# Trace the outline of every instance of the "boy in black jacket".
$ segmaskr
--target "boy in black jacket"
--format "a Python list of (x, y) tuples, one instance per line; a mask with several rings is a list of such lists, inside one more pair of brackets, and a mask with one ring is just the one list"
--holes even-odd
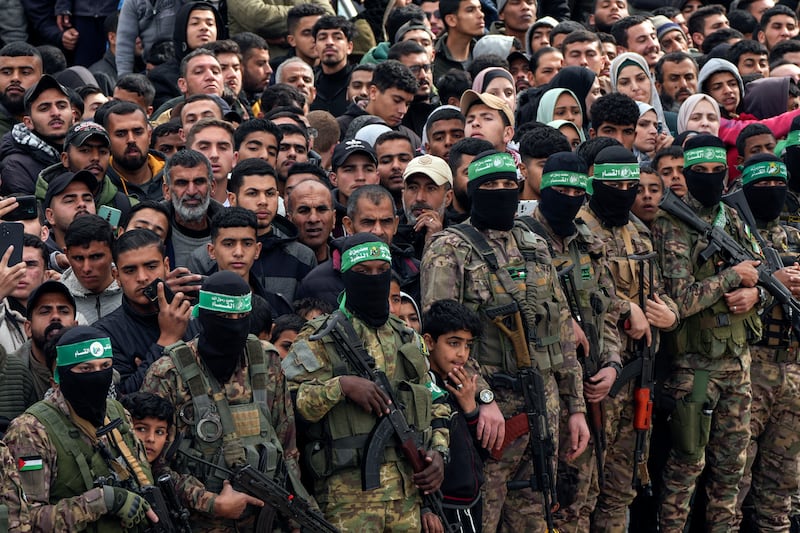
[(433, 303), (423, 317), (423, 337), (430, 351), (431, 375), (436, 384), (450, 392), (447, 399), (452, 411), (450, 422), (450, 462), (445, 468), (444, 482), (441, 487), (445, 512), (450, 523), (461, 523), (462, 533), (477, 533), (481, 532), (482, 505), (480, 489), (483, 483), (483, 462), (489, 452), (482, 448), (476, 434), (479, 410), (476, 400), (477, 375), (469, 375), (464, 367), (469, 357), (474, 339), (483, 331), (478, 315), (454, 300), (441, 300)]

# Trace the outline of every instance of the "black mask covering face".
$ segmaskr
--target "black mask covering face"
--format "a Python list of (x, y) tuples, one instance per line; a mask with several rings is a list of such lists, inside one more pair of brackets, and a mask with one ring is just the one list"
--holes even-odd
[(725, 177), (728, 170), (724, 170), (714, 173), (705, 173), (692, 170), (688, 168), (684, 168), (684, 174), (689, 193), (705, 207), (710, 208), (718, 205), (721, 199), (724, 187)]
[(779, 217), (786, 201), (787, 191), (787, 186), (772, 186), (758, 187), (753, 182), (743, 186), (743, 190), (747, 199), (747, 202), (756, 220), (765, 222), (769, 222)]
[(102, 427), (106, 413), (106, 401), (112, 381), (113, 371), (111, 367), (98, 371), (86, 373), (76, 373), (71, 371), (71, 367), (59, 367), (59, 387), (63, 395), (77, 415), (86, 420), (96, 427)]
[(629, 219), (630, 210), (636, 198), (638, 191), (638, 187), (633, 187), (627, 190), (617, 189), (607, 185), (601, 181), (592, 181), (593, 192), (589, 202), (591, 208), (605, 226), (612, 227), (618, 227), (623, 226), (628, 223)]
[(788, 175), (788, 186), (795, 192), (800, 191), (800, 145), (794, 145), (786, 148), (786, 153), (784, 159), (784, 161), (787, 167)]
[(476, 188), (471, 197), (471, 209), (470, 218), (472, 225), (479, 229), (490, 229), (502, 231), (510, 231), (513, 227), (517, 208), (519, 201), (519, 189), (495, 189), (491, 190)]
[(346, 298), (345, 307), (355, 315), (372, 327), (377, 328), (384, 325), (389, 317), (389, 296), (391, 280), (391, 270), (375, 275), (353, 272), (352, 269), (342, 273), (342, 280), (345, 286)]
[(242, 357), (250, 327), (250, 317), (233, 319), (223, 317), (212, 311), (201, 309), (198, 316), (202, 329), (197, 345), (199, 354), (208, 368), (220, 384), (227, 382), (233, 374)]
[(576, 230), (574, 219), (584, 202), (585, 195), (575, 196), (571, 196), (558, 192), (551, 187), (547, 187), (541, 190), (541, 199), (538, 205), (542, 213), (555, 234), (562, 237), (566, 237), (574, 234)]

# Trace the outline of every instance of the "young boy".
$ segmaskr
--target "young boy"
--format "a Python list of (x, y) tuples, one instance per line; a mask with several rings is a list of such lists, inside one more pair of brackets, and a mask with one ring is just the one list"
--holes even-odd
[(297, 335), (307, 321), (302, 317), (293, 313), (289, 313), (280, 316), (275, 319), (270, 336), (270, 341), (277, 350), (281, 358), (284, 359), (288, 353)]
[(173, 421), (174, 409), (168, 400), (151, 393), (143, 392), (136, 392), (124, 396), (121, 401), (126, 410), (130, 413), (134, 432), (144, 445), (148, 461), (152, 466), (162, 452), (166, 443)]
[(448, 400), (453, 414), (450, 419), (450, 462), (445, 468), (445, 476), (441, 488), (446, 515), (451, 525), (460, 522), (463, 533), (476, 533), (481, 531), (482, 509), (480, 490), (483, 483), (483, 462), (489, 452), (481, 447), (476, 433), (479, 410), (475, 399), (477, 384), (477, 375), (469, 375), (464, 367), (469, 357), (472, 344), (477, 336), (481, 335), (482, 326), (478, 315), (454, 300), (440, 300), (433, 303), (423, 317), (423, 337), (430, 353), (429, 358), (432, 378), (439, 387), (444, 388), (449, 392)]

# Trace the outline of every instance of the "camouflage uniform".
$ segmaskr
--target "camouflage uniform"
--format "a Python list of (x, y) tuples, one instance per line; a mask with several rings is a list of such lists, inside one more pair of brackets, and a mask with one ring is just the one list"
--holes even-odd
[[(269, 416), (268, 422), (274, 429), (282, 447), (286, 464), (299, 479), (299, 469), (296, 462), (292, 457), (296, 454), (294, 413), (286, 382), (280, 369), (280, 357), (271, 345), (265, 350), (267, 373), (267, 403), (264, 407)], [(176, 432), (183, 435), (184, 440), (195, 439), (195, 427), (187, 414), (193, 405), (192, 396), (171, 355), (165, 355), (150, 366), (140, 391), (153, 393), (169, 400), (176, 410)], [(203, 482), (186, 470), (181, 463), (182, 457), (177, 456), (171, 465), (176, 471), (176, 489), (192, 512), (190, 518), (193, 531), (229, 531), (233, 527), (252, 527), (253, 515), (241, 520), (235, 521), (212, 517), (216, 495), (214, 491), (209, 491)], [(230, 407), (249, 404), (254, 401), (250, 372), (251, 368), (248, 361), (238, 367), (229, 380), (222, 385), (224, 397)], [(197, 361), (202, 365), (202, 360), (197, 354), (195, 340), (186, 343), (195, 355)], [(157, 474), (170, 472), (166, 465), (160, 464), (155, 468)], [(207, 479), (216, 479), (214, 474), (224, 476), (222, 472), (208, 472)], [(185, 343), (178, 343), (165, 350), (173, 349)], [(208, 388), (208, 394), (213, 397), (212, 389)], [(299, 491), (302, 487), (294, 487)]]
[[(94, 457), (83, 457), (89, 466), (89, 480), (81, 479), (84, 473), (68, 479), (60, 478), (58, 465), (68, 461), (78, 462), (75, 458), (58, 456), (57, 448), (61, 446), (80, 450), (80, 446), (92, 446), (88, 437), (75, 426), (73, 435), (70, 428), (70, 435), (83, 443), (79, 446), (70, 446), (70, 442), (55, 442), (46, 425), (30, 412), (42, 403), (53, 407), (65, 417), (70, 417), (69, 408), (60, 389), (56, 389), (49, 398), (40, 402), (12, 421), (5, 436), (5, 442), (15, 459), (41, 459), (41, 468), (19, 471), (20, 482), (29, 506), (30, 523), (34, 530), (50, 532), (71, 532), (97, 528), (101, 531), (121, 531), (121, 525), (118, 517), (107, 515), (102, 488), (93, 488), (92, 484), (98, 476), (109, 476), (110, 468), (96, 453)], [(145, 474), (152, 480), (144, 448), (132, 432), (132, 424), (126, 413), (124, 423), (118, 428), (131, 452), (138, 461)], [(109, 433), (99, 438), (116, 459), (121, 453)], [(125, 413), (121, 405), (116, 404), (119, 413)]]
[[(574, 235), (562, 238), (553, 233), (545, 217), (537, 207), (532, 216), (541, 226), (550, 245), (554, 263), (559, 266), (572, 264), (574, 269), (570, 272), (583, 319), (588, 327), (593, 327), (596, 334), (598, 361), (592, 362), (597, 369), (615, 363), (621, 365), (619, 335), (617, 331), (618, 309), (613, 279), (606, 260), (603, 242), (580, 220), (576, 221), (577, 230)], [(566, 490), (574, 494), (575, 500), (569, 505), (562, 505), (556, 516), (556, 526), (561, 533), (573, 532), (577, 533), (589, 531), (591, 515), (595, 507), (599, 491), (595, 443), (593, 437), (584, 453), (568, 464), (576, 473), (576, 479), (566, 487), (562, 486), (563, 475), (559, 479), (559, 495)], [(559, 457), (562, 462), (569, 446), (569, 435), (561, 434), (559, 446)], [(569, 414), (567, 406), (562, 404), (560, 424), (566, 426)], [(584, 380), (588, 377), (585, 366), (583, 372)], [(598, 427), (598, 432), (605, 432), (605, 427)]]
[[(575, 336), (569, 311), (545, 240), (530, 232), (506, 231), (488, 229), (481, 231), (496, 255), (499, 268), (524, 273), (516, 276), (517, 288), (527, 301), (533, 300), (545, 307), (544, 315), (536, 322), (528, 317), (530, 332), (549, 327), (556, 331), (557, 341), (554, 348), (564, 360), (552, 362), (547, 351), (540, 349), (530, 352), (545, 379), (548, 420), (554, 443), (559, 442), (559, 394), (570, 414), (586, 413), (581, 368), (575, 354)], [(498, 298), (510, 298), (479, 253), (460, 234), (447, 230), (436, 235), (424, 253), (421, 269), (422, 299), (426, 307), (439, 299), (455, 299), (484, 317), (485, 332), (476, 342), (470, 364), (482, 377), (478, 387), (483, 389), (496, 373), (517, 374), (517, 364), (510, 342), (485, 315), (485, 309), (498, 305)], [(540, 494), (528, 488), (509, 492), (505, 483), (513, 479), (531, 479), (532, 465), (528, 443), (529, 433), (525, 421), (525, 431), (513, 441), (507, 440), (500, 459), (488, 458), (485, 467), (483, 531), (541, 531), (546, 527)], [(494, 391), (498, 406), (507, 420), (524, 412), (524, 397), (512, 389), (495, 386)], [(517, 239), (523, 239), (532, 261), (526, 262)], [(491, 365), (487, 360), (494, 357)]]
[[(652, 224), (653, 241), (658, 252), (666, 290), (679, 306), (682, 321), (674, 336), (677, 348), (672, 360), (671, 373), (664, 386), (665, 400), (674, 400), (675, 406), (670, 421), (673, 444), (663, 474), (663, 495), (660, 513), (661, 531), (668, 532), (682, 531), (688, 516), (690, 501), (698, 477), (707, 463), (709, 474), (705, 489), (709, 500), (705, 516), (709, 531), (728, 532), (734, 527), (738, 486), (744, 470), (750, 434), (750, 407), (751, 403), (749, 342), (760, 336), (760, 322), (755, 309), (740, 315), (729, 314), (723, 295), (740, 287), (741, 277), (731, 268), (715, 269), (722, 259), (716, 254), (703, 264), (698, 265), (697, 256), (707, 245), (707, 241), (674, 217), (662, 211)], [(736, 213), (726, 206), (705, 208), (688, 194), (683, 200), (705, 220), (721, 227), (744, 247), (757, 252), (759, 248)]]
[[(28, 505), (21, 488), (16, 462), (5, 444), (0, 440), (0, 532), (4, 533), (10, 531), (25, 533), (31, 531), (30, 518), (28, 512)], [(7, 517), (3, 517), (3, 511), (7, 512)]]
[[(311, 321), (302, 329), (283, 363), (283, 369), (293, 388), (297, 387), (296, 406), (298, 414), (311, 423), (308, 448), (304, 458), (314, 478), (314, 494), (326, 518), (342, 531), (377, 532), (389, 531), (402, 532), (420, 531), (420, 495), (413, 482), (411, 465), (393, 448), (386, 448), (384, 462), (380, 467), (380, 488), (367, 491), (362, 490), (361, 445), (352, 443), (366, 435), (346, 436), (349, 430), (355, 430), (356, 424), (365, 422), (372, 427), (378, 419), (345, 398), (340, 385), (340, 375), (347, 375), (347, 368), (340, 368), (341, 361), (331, 361), (331, 351), (335, 352), (335, 346), (328, 346), (329, 337), (313, 341), (308, 338), (323, 325), (328, 314)], [(430, 380), (422, 350), (424, 344), (420, 337), (394, 317), (378, 328), (373, 328), (354, 316), (349, 320), (367, 352), (374, 358), (376, 367), (383, 370), (392, 384), (402, 376), (409, 377), (408, 382), (422, 386), (427, 402), (431, 402)], [(427, 412), (432, 431), (426, 426), (419, 427), (427, 438), (426, 449), (440, 449), (449, 447), (449, 433), (445, 425), (451, 409), (444, 403), (428, 403)], [(405, 405), (405, 416), (410, 420), (415, 407), (410, 402)], [(418, 375), (412, 379), (407, 365), (414, 365)], [(338, 444), (349, 440), (349, 448)], [(412, 347), (404, 337), (411, 339)]]
[[(753, 394), (750, 425), (751, 438), (747, 453), (747, 465), (740, 485), (738, 516), (741, 520), (741, 504), (749, 492), (755, 511), (757, 530), (763, 532), (788, 531), (791, 503), (788, 496), (798, 492), (800, 449), (800, 360), (800, 345), (794, 335), (780, 305), (774, 305), (767, 308), (761, 316), (764, 323), (764, 338), (749, 349), (752, 357), (751, 376)], [(781, 254), (800, 251), (800, 231), (793, 227), (783, 226), (776, 220), (759, 230), (767, 243)]]
[[(598, 532), (625, 532), (627, 525), (627, 509), (636, 496), (636, 491), (632, 486), (636, 432), (633, 426), (634, 408), (633, 393), (636, 387), (635, 378), (620, 389), (615, 397), (607, 396), (602, 402), (606, 427), (607, 446), (604, 458), (604, 477), (591, 530)], [(599, 238), (604, 244), (618, 299), (618, 316), (624, 317), (630, 314), (630, 302), (638, 302), (639, 286), (639, 264), (627, 258), (631, 255), (648, 253), (653, 250), (649, 237), (649, 230), (639, 221), (633, 218), (624, 226), (611, 227), (603, 225), (587, 204), (579, 212), (577, 218), (587, 225), (591, 233)], [(626, 365), (633, 362), (636, 341), (628, 336), (623, 327), (616, 326), (620, 340), (622, 364)], [(677, 316), (678, 310), (672, 300), (665, 295), (659, 294)], [(660, 293), (661, 284), (657, 269), (654, 273), (655, 292)], [(646, 445), (645, 462), (649, 452)]]

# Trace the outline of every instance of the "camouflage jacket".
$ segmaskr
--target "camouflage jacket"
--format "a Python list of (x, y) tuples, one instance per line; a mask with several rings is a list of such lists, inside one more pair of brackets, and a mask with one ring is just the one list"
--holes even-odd
[[(51, 503), (50, 498), (51, 489), (57, 478), (57, 452), (44, 424), (31, 414), (24, 413), (12, 421), (5, 436), (5, 441), (10, 451), (16, 459), (41, 459), (41, 469), (20, 472), (20, 480), (30, 511), (30, 520), (33, 530), (51, 532), (71, 532), (84, 530), (105, 515), (106, 508), (100, 489), (90, 489), (83, 493)], [(53, 404), (66, 416), (70, 415), (68, 406), (60, 390), (56, 389), (50, 397), (41, 401)], [(138, 439), (134, 439), (137, 447), (131, 450), (143, 467), (148, 465), (144, 447)], [(100, 438), (112, 453), (118, 448), (111, 442), (110, 433)], [(91, 446), (89, 439), (81, 432), (79, 438)], [(126, 413), (127, 424), (132, 428), (132, 422)]]
[(589, 293), (584, 296), (576, 295), (579, 301), (584, 300), (587, 305), (581, 304), (584, 320), (592, 320), (586, 309), (591, 313), (594, 306), (590, 303), (592, 299), (592, 294), (602, 298), (605, 308), (601, 315), (603, 328), (598, 327), (598, 335), (600, 339), (600, 366), (615, 362), (621, 364), (620, 347), (620, 339), (617, 327), (621, 305), (617, 300), (615, 285), (607, 260), (605, 245), (599, 237), (591, 232), (585, 224), (580, 224), (575, 234), (563, 238), (555, 235), (541, 211), (537, 205), (531, 217), (539, 222), (547, 233), (545, 237), (550, 244), (556, 265), (561, 269), (561, 263), (575, 263), (574, 254), (570, 248), (575, 243), (582, 254), (588, 256), (592, 263), (586, 265), (574, 265), (571, 275), (580, 277), (580, 281), (575, 284), (577, 292)]
[[(654, 246), (658, 254), (665, 290), (678, 307), (682, 322), (716, 305), (724, 298), (724, 294), (740, 288), (741, 278), (729, 265), (709, 275), (697, 278), (702, 268), (708, 268), (709, 264), (702, 266), (698, 263), (698, 255), (707, 245), (704, 239), (676, 218), (662, 210), (657, 215), (651, 227)], [(719, 207), (706, 208), (687, 193), (683, 200), (687, 202), (703, 220), (713, 224), (721, 208), (725, 214), (725, 231), (744, 247), (760, 254), (760, 249), (746, 226), (734, 210), (721, 203)], [(745, 343), (732, 357), (714, 363), (716, 368), (735, 371), (749, 365), (749, 352)], [(694, 367), (695, 363), (681, 360), (686, 355), (678, 353), (673, 359), (674, 363)], [(723, 259), (716, 255), (708, 260), (715, 265)], [(696, 331), (688, 331), (687, 335), (698, 335)], [(681, 330), (687, 325), (682, 324)]]
[[(482, 257), (473, 249), (472, 245), (457, 234), (445, 231), (436, 234), (424, 253), (421, 268), (422, 304), (426, 309), (435, 301), (443, 299), (454, 299), (474, 310), (495, 305), (493, 289), (489, 282), (488, 268)], [(562, 399), (572, 414), (586, 411), (583, 395), (582, 371), (576, 356), (576, 344), (572, 321), (564, 295), (558, 281), (555, 267), (551, 267), (537, 283), (541, 283), (544, 289), (560, 303), (559, 326), (561, 349), (565, 361), (554, 373)], [(510, 231), (487, 230), (482, 232), (495, 252), (500, 269), (511, 264), (521, 266), (525, 261), (514, 237)], [(503, 369), (493, 365), (481, 365), (471, 357), (470, 365), (485, 378)], [(511, 405), (498, 404), (506, 417), (522, 411), (523, 404), (521, 394)], [(537, 253), (550, 257), (545, 241), (540, 238)], [(485, 380), (479, 380), (479, 389), (489, 387)], [(489, 321), (486, 326), (496, 327)]]
[(10, 531), (24, 533), (31, 531), (31, 526), (28, 505), (21, 488), (17, 463), (6, 445), (0, 440), (0, 507), (5, 506), (8, 513), (7, 523), (2, 523), (4, 519), (0, 518), (0, 531)]
[[(294, 412), (286, 382), (280, 368), (280, 358), (274, 350), (266, 351), (268, 372), (267, 407), (271, 416), (271, 423), (282, 445), (285, 457), (296, 456), (296, 434)], [(169, 400), (178, 414), (181, 407), (192, 402), (188, 387), (181, 377), (171, 357), (165, 355), (152, 364), (148, 371), (140, 390), (156, 394)], [(212, 514), (216, 494), (207, 491), (202, 483), (192, 476), (181, 473), (175, 474), (176, 489), (190, 509)], [(223, 385), (224, 391), (229, 405), (246, 404), (253, 402), (253, 394), (249, 386), (248, 365), (236, 369), (230, 380)], [(182, 434), (189, 431), (188, 425), (180, 416), (176, 416), (176, 432)], [(191, 347), (198, 359), (201, 368), (206, 369), (196, 351), (195, 339), (186, 343)], [(163, 464), (158, 464), (154, 469), (156, 475), (168, 472)], [(287, 461), (287, 467), (296, 468), (296, 461)]]
[[(347, 400), (340, 386), (341, 376), (336, 376), (323, 340), (309, 340), (310, 336), (316, 331), (324, 317), (308, 323), (301, 331), (282, 365), (292, 384), (292, 388), (297, 390), (296, 405), (298, 414), (311, 423), (322, 421), (334, 407)], [(387, 460), (380, 467), (381, 488), (362, 492), (361, 468), (346, 469), (329, 476), (317, 483), (315, 498), (321, 503), (346, 498), (372, 503), (403, 499), (417, 491), (413, 483), (411, 465), (405, 460), (391, 462)], [(400, 360), (399, 349), (404, 342), (389, 322), (378, 328), (373, 328), (354, 316), (350, 321), (368, 353), (374, 358), (376, 367), (383, 370), (389, 380), (393, 381), (400, 372), (399, 367)], [(449, 447), (449, 432), (446, 424), (450, 416), (450, 406), (445, 403), (433, 403), (431, 408), (432, 432), (426, 448)], [(428, 373), (424, 373), (418, 384), (427, 386), (431, 381)], [(425, 342), (415, 333), (414, 337), (422, 348)], [(305, 361), (309, 353), (315, 362)], [(306, 370), (309, 365), (313, 370)]]

